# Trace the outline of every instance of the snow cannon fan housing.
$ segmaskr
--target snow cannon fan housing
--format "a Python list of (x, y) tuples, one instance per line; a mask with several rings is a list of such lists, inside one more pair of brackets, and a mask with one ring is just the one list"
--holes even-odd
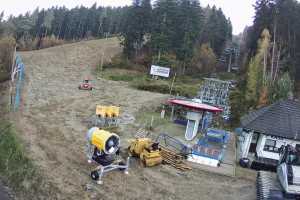
[(103, 130), (98, 129), (100, 128), (91, 128), (88, 133), (88, 139), (90, 143), (96, 147), (98, 151), (103, 152), (103, 153), (108, 155), (115, 154), (119, 149), (120, 140), (119, 136), (114, 133), (110, 133), (110, 132)]

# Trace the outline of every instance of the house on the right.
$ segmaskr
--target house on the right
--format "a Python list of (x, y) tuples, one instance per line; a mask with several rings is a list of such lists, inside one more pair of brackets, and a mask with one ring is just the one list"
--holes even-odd
[(239, 150), (240, 164), (246, 166), (250, 166), (255, 169), (276, 169), (276, 166), (279, 159), (279, 148), (283, 145), (290, 144), (296, 148), (300, 148), (300, 102), (295, 100), (282, 100), (273, 104), (249, 113), (241, 119), (241, 123), (242, 131), (239, 135), (239, 142), (238, 146)]

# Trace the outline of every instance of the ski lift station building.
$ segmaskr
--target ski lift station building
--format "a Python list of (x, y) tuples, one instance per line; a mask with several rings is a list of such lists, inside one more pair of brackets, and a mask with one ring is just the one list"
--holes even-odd
[(189, 141), (193, 140), (196, 136), (198, 132), (199, 126), (203, 122), (203, 118), (206, 112), (217, 113), (224, 111), (220, 108), (216, 107), (186, 99), (169, 99), (167, 103), (171, 104), (172, 108), (171, 118), (173, 118), (174, 112), (174, 107), (177, 106), (186, 108), (188, 110), (186, 114), (187, 123), (185, 135), (186, 140)]

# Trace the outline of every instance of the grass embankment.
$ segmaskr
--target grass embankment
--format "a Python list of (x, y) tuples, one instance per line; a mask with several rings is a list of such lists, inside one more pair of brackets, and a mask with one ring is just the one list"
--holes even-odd
[(24, 149), (19, 138), (18, 137), (15, 129), (11, 123), (6, 121), (1, 121), (0, 124), (0, 172), (1, 180), (11, 188), (19, 199), (39, 199), (40, 195), (46, 197), (50, 192), (46, 192), (49, 186), (44, 182), (42, 177), (31, 160), (26, 156)]
[(19, 140), (18, 140), (14, 129), (11, 123), (7, 122), (2, 122), (0, 125), (0, 174), (5, 180), (7, 182), (16, 189), (21, 189), (23, 186), (23, 181), (28, 178), (32, 178), (34, 174), (34, 168), (31, 162), (24, 154), (21, 146)]
[[(148, 91), (161, 93), (165, 94), (169, 94), (173, 80), (173, 77), (167, 78), (159, 78), (158, 80), (154, 80), (149, 74), (149, 70), (142, 65), (135, 64), (125, 59), (120, 55), (113, 57), (110, 63), (98, 68), (98, 76), (110, 80), (117, 81), (121, 81), (128, 82), (130, 86), (139, 90), (143, 90)], [(198, 92), (202, 82), (202, 80), (198, 78), (194, 78), (189, 76), (177, 76), (173, 85), (172, 91), (172, 95), (176, 95), (178, 94), (181, 96), (192, 97), (196, 96)]]

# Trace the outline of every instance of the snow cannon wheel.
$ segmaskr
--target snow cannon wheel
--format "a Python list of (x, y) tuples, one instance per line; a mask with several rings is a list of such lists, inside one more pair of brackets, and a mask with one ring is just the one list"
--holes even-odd
[(99, 175), (98, 171), (92, 171), (91, 174), (91, 178), (96, 181), (99, 180)]
[(250, 166), (250, 160), (247, 158), (241, 158), (239, 162), (240, 166), (243, 168), (249, 168)]
[[(121, 166), (126, 166), (126, 163), (124, 161), (120, 161), (118, 164)], [(127, 169), (125, 168), (119, 168), (120, 171), (125, 171)]]

